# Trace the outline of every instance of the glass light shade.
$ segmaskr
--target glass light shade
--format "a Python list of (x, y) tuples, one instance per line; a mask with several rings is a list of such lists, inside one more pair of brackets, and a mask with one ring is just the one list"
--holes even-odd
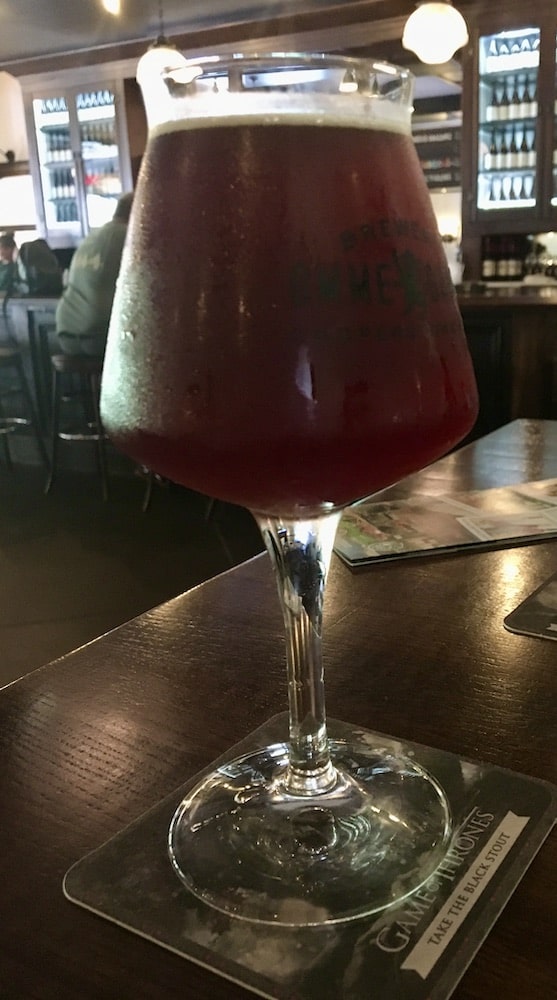
[(163, 74), (175, 70), (179, 71), (187, 65), (187, 60), (178, 49), (161, 36), (157, 41), (152, 44), (139, 60), (136, 72), (136, 79), (141, 87), (150, 81), (159, 77)]
[(427, 64), (440, 64), (449, 60), (457, 50), (467, 43), (469, 37), (465, 19), (449, 0), (443, 2), (425, 2), (420, 4), (407, 20), (402, 37), (402, 46), (416, 53), (421, 61)]
[(153, 127), (159, 122), (164, 106), (164, 99), (167, 92), (166, 88), (165, 79), (170, 78), (177, 83), (186, 84), (194, 80), (201, 70), (195, 62), (189, 62), (177, 48), (165, 40), (164, 36), (159, 36), (156, 42), (143, 54), (138, 63), (136, 71), (136, 78), (141, 88), (144, 97), (147, 117), (149, 127)]

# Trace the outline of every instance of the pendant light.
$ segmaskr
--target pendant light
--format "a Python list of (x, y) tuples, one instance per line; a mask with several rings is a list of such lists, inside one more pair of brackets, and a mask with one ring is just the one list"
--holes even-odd
[(174, 45), (168, 41), (164, 33), (163, 8), (162, 0), (159, 0), (158, 5), (159, 33), (156, 39), (139, 60), (136, 71), (136, 79), (141, 87), (165, 73), (174, 70), (178, 71), (187, 65), (187, 61)]
[(403, 47), (414, 52), (423, 63), (435, 65), (446, 62), (453, 57), (456, 51), (467, 43), (469, 37), (466, 23), (462, 15), (453, 5), (451, 0), (441, 0), (441, 2), (432, 2), (426, 0), (417, 4), (417, 8), (409, 17), (405, 25), (402, 38)]

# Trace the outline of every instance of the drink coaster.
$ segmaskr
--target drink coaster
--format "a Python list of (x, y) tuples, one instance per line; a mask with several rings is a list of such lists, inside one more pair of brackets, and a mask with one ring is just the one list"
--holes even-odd
[[(170, 820), (182, 797), (201, 778), (199, 774), (95, 851), (71, 866), (63, 881), (67, 899), (260, 995), (275, 1000), (369, 1000), (370, 989), (384, 1000), (444, 1000), (450, 996), (557, 819), (557, 789), (550, 784), (494, 766), (473, 763), (446, 752), (357, 729), (358, 736), (391, 752), (403, 752), (429, 770), (443, 786), (451, 805), (455, 831), (444, 861), (422, 887), (401, 903), (378, 914), (348, 923), (317, 927), (274, 927), (231, 918), (198, 901), (178, 880), (167, 857), (166, 846)], [(285, 713), (275, 716), (216, 762), (220, 764), (260, 746), (280, 742), (286, 738), (288, 718)], [(356, 728), (330, 719), (328, 725), (331, 738), (346, 739)]]
[(557, 573), (541, 585), (535, 592), (530, 595), (513, 611), (504, 620), (504, 624), (508, 631), (519, 634), (557, 640)]

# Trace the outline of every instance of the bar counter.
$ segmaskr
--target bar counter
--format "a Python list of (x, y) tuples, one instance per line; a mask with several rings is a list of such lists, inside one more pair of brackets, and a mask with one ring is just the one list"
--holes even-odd
[(479, 282), (457, 287), (457, 297), (475, 369), (480, 398), (480, 412), (473, 436), (478, 437), (514, 419), (523, 418), (555, 419), (557, 415), (557, 283), (550, 285), (505, 284), (486, 286)]
[(544, 285), (517, 283), (485, 285), (471, 282), (467, 285), (457, 287), (457, 297), (460, 308), (464, 310), (478, 308), (495, 309), (503, 307), (517, 307), (521, 309), (542, 308), (549, 309), (557, 307), (557, 283)]
[[(30, 674), (0, 691), (0, 842), (2, 957), (0, 964), (0, 997), (12, 1000), (237, 1000), (248, 995), (243, 989), (69, 902), (62, 894), (62, 878), (71, 865), (143, 813), (286, 705), (282, 619), (267, 556), (260, 556), (127, 623), (94, 642)], [(504, 549), (398, 560), (353, 573), (334, 557), (326, 605), (325, 650), (329, 714), (351, 722), (553, 782), (557, 779), (557, 693), (556, 646), (550, 641), (513, 635), (503, 628), (503, 618), (557, 570), (557, 539)], [(556, 995), (557, 839), (553, 831), (539, 851), (453, 995), (455, 1000), (538, 1000)], [(452, 454), (387, 492), (392, 497), (480, 488), (557, 476), (557, 422), (517, 421)]]

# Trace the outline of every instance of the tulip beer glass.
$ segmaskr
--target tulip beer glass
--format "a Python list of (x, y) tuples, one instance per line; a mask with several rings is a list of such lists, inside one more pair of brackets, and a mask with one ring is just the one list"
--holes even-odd
[(113, 308), (102, 386), (102, 415), (109, 437), (136, 461), (182, 485), (252, 510), (274, 566), (285, 623), (289, 708), (289, 738), (215, 767), (184, 799), (172, 820), (168, 851), (177, 874), (198, 898), (236, 917), (273, 924), (308, 925), (347, 921), (389, 906), (413, 892), (429, 877), (445, 854), (452, 826), (445, 795), (435, 778), (409, 759), (371, 744), (356, 733), (347, 741), (327, 738), (321, 648), (323, 598), (335, 532), (343, 508), (429, 463), (456, 444), (474, 424), (477, 402), (473, 373), (442, 245), (410, 132), (412, 81), (410, 73), (382, 63), (330, 55), (220, 56), (188, 63), (177, 55), (176, 66), (142, 81), (150, 129)]

